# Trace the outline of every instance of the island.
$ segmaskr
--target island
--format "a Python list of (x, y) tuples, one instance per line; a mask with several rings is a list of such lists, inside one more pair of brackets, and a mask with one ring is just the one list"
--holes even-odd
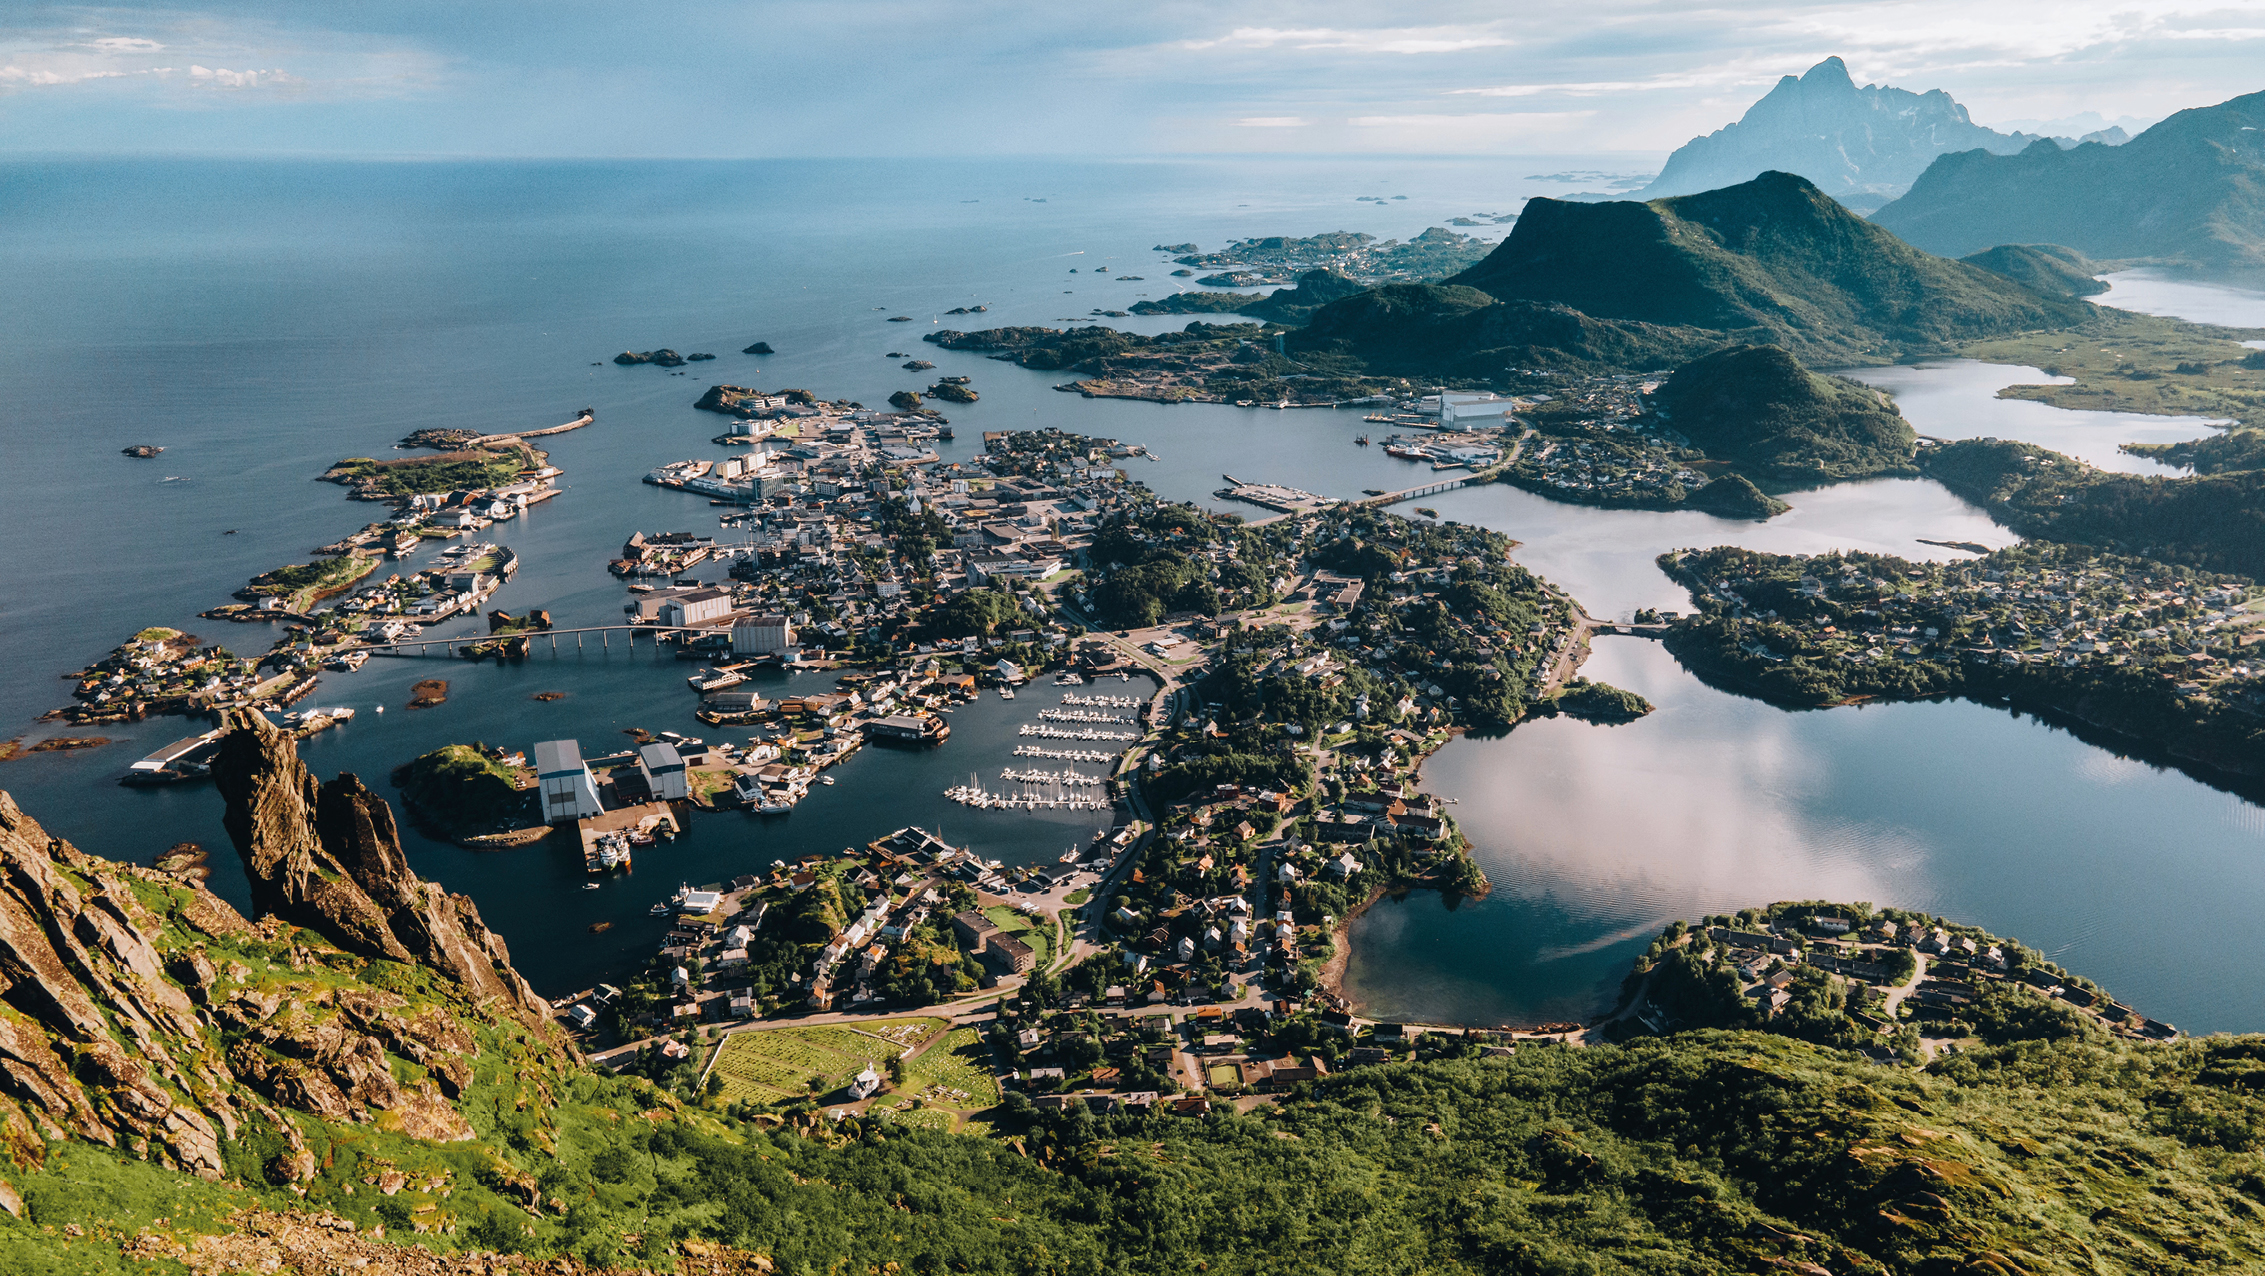
[(1921, 562), (1881, 555), (1780, 556), (1732, 548), (1680, 551), (1662, 556), (1662, 569), (1688, 587), (1699, 611), (1672, 622), (1665, 641), (1671, 653), (1701, 676), (1785, 703), (1825, 705), (1860, 699), (1958, 695), (2029, 710), (2074, 727), (2132, 740), (2215, 783), (2257, 785), (2262, 756), (2262, 593), (2255, 581), (2077, 546), (2033, 542), (1952, 564)]

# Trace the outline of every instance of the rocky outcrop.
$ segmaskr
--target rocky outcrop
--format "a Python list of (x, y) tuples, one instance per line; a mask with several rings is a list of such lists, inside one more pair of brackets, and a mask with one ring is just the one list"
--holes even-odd
[(757, 341), (743, 349), (742, 354), (774, 354), (774, 349), (767, 341)]
[(348, 952), (427, 966), (449, 976), (477, 1000), (495, 999), (531, 1022), (542, 1022), (550, 1008), (511, 967), (505, 942), (486, 928), (473, 901), (418, 878), (409, 868), (389, 804), (347, 772), (320, 787), (297, 756), (295, 742), (255, 712), (237, 712), (211, 768), (216, 786), (228, 802), (223, 822), (241, 854), (258, 910), (315, 931)]
[[(643, 364), (665, 367), (678, 367), (687, 362), (687, 358), (668, 348), (645, 352), (621, 352), (613, 360), (617, 365), (631, 366)], [(714, 358), (712, 354), (695, 358)]]
[[(315, 790), (283, 737), (239, 725), (238, 765), (230, 822), (249, 830), (247, 864), (263, 897), (288, 901), (359, 945), (332, 947), (323, 923), (296, 930), (280, 913), (256, 924), (182, 874), (104, 862), (54, 838), (0, 792), (0, 1146), (21, 1165), (37, 1165), (48, 1141), (79, 1137), (211, 1179), (227, 1172), (227, 1141), (261, 1130), (278, 1150), (258, 1172), (277, 1184), (307, 1181), (317, 1163), (286, 1107), (338, 1124), (378, 1123), (413, 1137), (450, 1142), (475, 1137), (457, 1102), (468, 1099), (483, 1046), (474, 1024), (518, 1017), (506, 1073), (544, 1089), (542, 1077), (571, 1057), (557, 1033), (535, 1021), (535, 1001), (469, 903), (409, 874), (387, 807), (350, 776)], [(399, 992), (341, 977), (386, 956), (439, 970), (448, 980), (414, 979)]]

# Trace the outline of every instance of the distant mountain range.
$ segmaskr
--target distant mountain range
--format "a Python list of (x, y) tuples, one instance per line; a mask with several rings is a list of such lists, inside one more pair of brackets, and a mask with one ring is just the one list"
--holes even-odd
[(2214, 106), (2180, 111), (2118, 148), (2090, 143), (2068, 150), (2038, 142), (2013, 155), (1974, 150), (1937, 158), (1903, 197), (1877, 210), (1872, 220), (1921, 248), (1954, 256), (2012, 243), (2059, 243), (2098, 259), (2145, 260), (2248, 281), (2257, 287), (2263, 264), (2263, 93), (2251, 93)]
[[(1798, 174), (1859, 211), (1868, 211), (1903, 192), (1940, 154), (1981, 148), (1997, 154), (2014, 154), (2043, 139), (2037, 135), (1999, 132), (1972, 122), (1966, 108), (1940, 89), (1919, 93), (1887, 86), (1856, 86), (1840, 57), (1828, 57), (1800, 77), (1785, 76), (1739, 120), (1674, 151), (1658, 177), (1637, 195), (1643, 199), (1690, 194), (1744, 183), (1767, 169)], [(2100, 141), (2124, 141), (2124, 131), (2106, 131)]]
[(2092, 312), (2062, 290), (2047, 296), (1997, 271), (1924, 253), (1856, 215), (1798, 175), (1769, 172), (1736, 186), (1672, 199), (1599, 203), (1533, 199), (1507, 239), (1480, 263), (1440, 284), (1383, 287), (1325, 303), (1292, 340), (1299, 348), (1355, 355), (1380, 373), (1495, 377), (1511, 367), (1667, 368), (1733, 344), (1777, 344), (1811, 366), (1878, 362), (1988, 335), (2072, 325)]

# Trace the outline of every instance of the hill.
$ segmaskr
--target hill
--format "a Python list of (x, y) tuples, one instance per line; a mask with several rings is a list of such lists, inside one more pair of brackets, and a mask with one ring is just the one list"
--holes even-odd
[(1977, 438), (1934, 446), (1919, 456), (1923, 471), (1957, 494), (1984, 507), (1995, 520), (2029, 538), (2098, 546), (2161, 561), (2262, 579), (2264, 535), (2263, 506), (2268, 497), (2259, 469), (2178, 478), (2103, 472), (2059, 453), (2029, 444)]
[(1739, 120), (1673, 151), (1659, 176), (1639, 193), (1641, 200), (1687, 194), (1743, 183), (1766, 169), (1799, 174), (1856, 209), (1870, 209), (1904, 191), (1940, 154), (1977, 148), (2009, 155), (2038, 140), (2033, 135), (2000, 133), (1972, 122), (1965, 108), (1940, 89), (1917, 93), (1888, 86), (1855, 86), (1842, 59), (1830, 56), (1799, 77), (1785, 76)]
[(2067, 245), (2094, 258), (2146, 261), (2258, 285), (2263, 261), (2263, 93), (2251, 93), (2217, 105), (2178, 112), (2120, 147), (2089, 143), (2067, 151), (2051, 143), (2036, 143), (2013, 156), (1972, 149), (1937, 158), (1904, 196), (1876, 211), (1872, 220), (1924, 249), (1949, 255), (1969, 254), (1998, 244), (2044, 242)]
[(1446, 282), (1479, 289), (1501, 301), (1559, 302), (1593, 318), (1722, 332), (1761, 331), (1808, 364), (1887, 361), (1898, 354), (2006, 332), (2069, 326), (2086, 318), (2090, 308), (2065, 297), (2047, 297), (1992, 271), (1930, 255), (1855, 215), (1800, 176), (1770, 171), (1740, 185), (1668, 199), (1590, 204), (1532, 199), (1504, 243), (1479, 264)]
[(2095, 276), (2106, 268), (2073, 250), (2052, 244), (2024, 245), (2004, 244), (1962, 257), (1963, 262), (2007, 277), (2043, 295), (2079, 297), (2096, 295), (2108, 291), (2111, 285)]
[(1797, 485), (1845, 480), (1910, 467), (1917, 438), (1886, 394), (1847, 380), (1808, 373), (1786, 351), (1772, 346), (1737, 346), (1708, 356), (1676, 371), (1653, 396), (1655, 410), (1669, 425), (1714, 459), (1734, 462), (1747, 473)]
[[(702, 1084), (699, 1053), (681, 1065), (652, 1050), (620, 1076), (581, 1066), (471, 905), (408, 873), (386, 804), (348, 775), (317, 785), (286, 739), (254, 715), (236, 718), (213, 771), (262, 919), (252, 923), (196, 884), (79, 853), (0, 795), (0, 946), (10, 979), (0, 1033), (0, 1272), (583, 1273), (599, 1270), (1021, 1272), (1553, 1271), (1612, 1266), (1696, 1272), (2010, 1270), (2086, 1269), (2103, 1252), (2154, 1270), (2257, 1271), (2262, 1121), (2258, 1038), (2125, 1042), (2046, 1015), (1997, 1013), (1978, 1026), (1985, 1043), (1919, 1070), (1881, 1065), (1837, 1043), (1868, 1028), (1829, 996), (1769, 1031), (1694, 1031), (1579, 1049), (1537, 1048), (1494, 1058), (1485, 1039), (1433, 1033), (1387, 1066), (1351, 1065), (1353, 1041), (1310, 1012), (1269, 1026), (1265, 1048), (1325, 1060), (1329, 1072), (1248, 1113), (1221, 1103), (1206, 1120), (1011, 1098), (962, 1135), (925, 1127), (918, 1104), (832, 1119), (809, 1097), (763, 1111)], [(1082, 1023), (1029, 998), (1021, 1009), (1069, 1046), (1088, 1044)]]
[(1171, 314), (1241, 313), (1268, 322), (1295, 324), (1304, 322), (1320, 307), (1332, 301), (1363, 292), (1367, 286), (1333, 270), (1322, 268), (1303, 273), (1294, 288), (1276, 290), (1265, 295), (1228, 292), (1189, 292), (1172, 294), (1162, 299), (1137, 301), (1130, 307), (1131, 313), (1144, 315)]

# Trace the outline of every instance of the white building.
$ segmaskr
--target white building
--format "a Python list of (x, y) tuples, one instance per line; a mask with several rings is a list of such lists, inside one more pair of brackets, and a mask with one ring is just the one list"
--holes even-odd
[(663, 625), (682, 626), (705, 624), (725, 617), (732, 612), (732, 600), (730, 594), (723, 590), (701, 589), (666, 600), (658, 610), (657, 617)]
[(870, 1067), (861, 1070), (850, 1084), (849, 1093), (854, 1100), (864, 1099), (875, 1093), (881, 1087), (882, 1078)]
[(733, 654), (739, 656), (770, 654), (786, 650), (794, 644), (793, 626), (785, 615), (760, 615), (741, 618), (732, 626)]
[(565, 823), (598, 815), (602, 810), (594, 779), (580, 756), (578, 741), (570, 740), (536, 742), (533, 753), (542, 797), (544, 816), (547, 823)]
[(690, 796), (686, 765), (674, 746), (666, 742), (655, 742), (639, 747), (637, 764), (655, 800), (687, 800)]

